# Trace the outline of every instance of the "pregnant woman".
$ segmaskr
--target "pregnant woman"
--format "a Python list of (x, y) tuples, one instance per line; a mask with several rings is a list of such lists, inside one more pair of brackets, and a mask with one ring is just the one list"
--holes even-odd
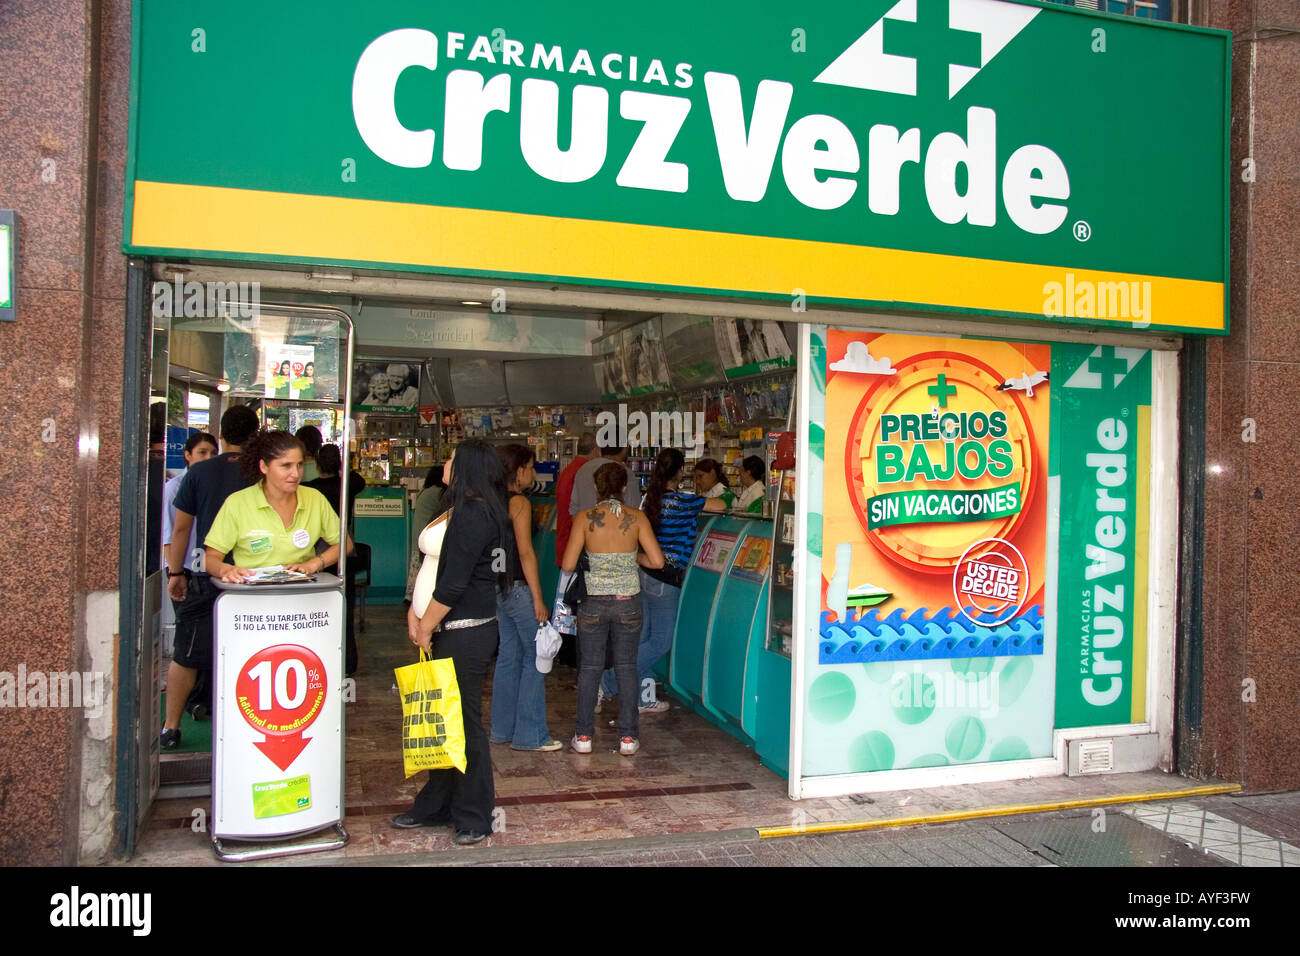
[(435, 659), (452, 658), (461, 695), (467, 762), (464, 774), (455, 769), (433, 770), (410, 811), (391, 818), (397, 828), (453, 825), (458, 845), (475, 845), (490, 833), (495, 796), (489, 742), (483, 726), (481, 698), (484, 680), (498, 644), (497, 597), (508, 586), (508, 576), (495, 570), (509, 533), (503, 472), (495, 449), (479, 439), (462, 441), (444, 465), (450, 508), (421, 533), (420, 545), (426, 559), (417, 577), (408, 616), (408, 638)]

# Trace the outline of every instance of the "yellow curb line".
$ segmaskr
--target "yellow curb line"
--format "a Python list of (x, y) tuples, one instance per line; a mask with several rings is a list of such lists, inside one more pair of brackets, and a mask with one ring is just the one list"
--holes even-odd
[(966, 820), (1090, 807), (1239, 792), (1242, 788), (1240, 784), (1217, 784), (1182, 790), (1109, 796), (1047, 803), (982, 808), (879, 820), (766, 827), (757, 828), (760, 839), (821, 833), (848, 832), (960, 821)]

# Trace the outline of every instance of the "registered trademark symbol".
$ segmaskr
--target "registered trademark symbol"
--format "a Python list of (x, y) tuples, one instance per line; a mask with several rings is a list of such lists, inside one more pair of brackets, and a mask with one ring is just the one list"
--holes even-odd
[(1091, 235), (1091, 226), (1086, 220), (1078, 220), (1073, 227), (1073, 234), (1078, 241), (1084, 242), (1088, 241)]

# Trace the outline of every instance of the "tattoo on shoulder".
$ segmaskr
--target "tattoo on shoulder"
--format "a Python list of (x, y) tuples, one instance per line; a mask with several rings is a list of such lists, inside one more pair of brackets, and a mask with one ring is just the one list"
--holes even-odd
[(626, 510), (619, 524), (619, 532), (626, 532), (630, 529), (635, 526), (637, 520), (637, 516), (629, 511)]
[(589, 526), (588, 531), (590, 532), (599, 527), (604, 528), (605, 513), (599, 508), (588, 511)]

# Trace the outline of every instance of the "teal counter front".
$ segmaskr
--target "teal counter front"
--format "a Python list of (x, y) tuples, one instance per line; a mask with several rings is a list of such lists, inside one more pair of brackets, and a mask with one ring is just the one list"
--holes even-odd
[(371, 552), (370, 582), (366, 592), (366, 602), (374, 604), (398, 604), (404, 600), (410, 553), (410, 511), (407, 504), (407, 493), (402, 487), (366, 487), (354, 502), (354, 537), (357, 542), (370, 546)]
[(766, 651), (774, 524), (769, 520), (719, 514), (702, 522), (693, 559), (684, 579), (668, 673), (669, 688), (696, 712), (755, 749), (768, 767), (785, 776), (789, 736), (790, 689), (787, 664), (785, 681), (765, 680), (760, 690), (760, 664)]

